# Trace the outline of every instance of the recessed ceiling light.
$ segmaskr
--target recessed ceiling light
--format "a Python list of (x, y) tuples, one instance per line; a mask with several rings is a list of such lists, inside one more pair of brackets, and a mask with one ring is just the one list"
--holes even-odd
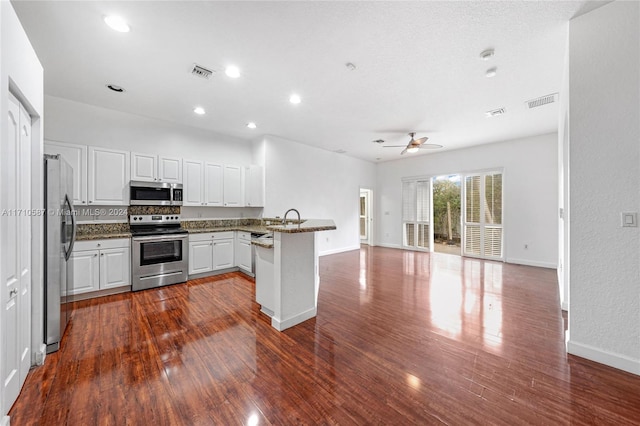
[(231, 65), (232, 66), (228, 66), (225, 70), (226, 75), (231, 78), (236, 78), (240, 77), (240, 71), (238, 67)]
[(486, 61), (487, 61), (492, 57), (493, 57), (495, 53), (494, 49), (489, 48), (480, 53), (480, 59)]
[(111, 90), (116, 92), (121, 93), (125, 91), (125, 89), (119, 86), (113, 84), (110, 84), (106, 85), (106, 87)]
[(485, 75), (487, 78), (491, 78), (495, 76), (497, 73), (497, 69), (498, 68), (494, 67), (487, 70)]
[(121, 32), (129, 32), (130, 28), (128, 24), (124, 21), (124, 19), (118, 16), (114, 15), (104, 16), (104, 22), (111, 28), (116, 31)]
[(301, 103), (301, 98), (300, 96), (296, 94), (292, 94), (289, 99), (289, 101), (293, 104), (297, 104)]
[(250, 129), (256, 129), (257, 127), (256, 123), (252, 122), (248, 122), (250, 123), (247, 123), (246, 127)]
[(205, 113), (205, 112), (204, 108), (198, 106), (193, 109), (193, 112), (199, 115), (204, 115)]
[(378, 139), (371, 142), (378, 144), (382, 144), (386, 142), (385, 141), (381, 139)]
[(355, 64), (354, 64), (350, 62), (346, 63), (345, 66), (346, 66), (348, 70), (353, 71), (357, 68), (356, 67)]

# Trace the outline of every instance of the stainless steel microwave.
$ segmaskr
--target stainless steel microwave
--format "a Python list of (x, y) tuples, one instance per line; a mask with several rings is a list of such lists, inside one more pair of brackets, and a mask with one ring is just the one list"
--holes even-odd
[(178, 183), (157, 182), (135, 181), (130, 181), (130, 205), (165, 206), (181, 206), (183, 201), (183, 185)]

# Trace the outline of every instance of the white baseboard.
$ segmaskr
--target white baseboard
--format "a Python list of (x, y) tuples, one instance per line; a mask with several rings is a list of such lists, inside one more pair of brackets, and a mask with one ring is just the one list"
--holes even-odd
[(574, 355), (628, 372), (633, 374), (640, 375), (640, 360), (631, 358), (627, 356), (605, 351), (601, 349), (588, 345), (576, 342), (569, 339), (567, 342), (567, 352)]
[(357, 246), (342, 247), (342, 248), (327, 250), (320, 252), (319, 251), (319, 256), (323, 256), (340, 253), (349, 251), (358, 250), (360, 249), (360, 245), (355, 245)]
[(557, 264), (550, 262), (541, 262), (528, 260), (524, 259), (509, 258), (505, 261), (511, 264), (517, 264), (521, 265), (539, 267), (553, 269), (557, 269)]
[(271, 322), (272, 326), (278, 330), (278, 331), (282, 331), (286, 329), (301, 323), (307, 320), (316, 316), (317, 312), (317, 308), (314, 307), (308, 310), (289, 318), (285, 320), (281, 320), (273, 316)]
[(402, 246), (397, 244), (383, 243), (377, 243), (376, 246), (388, 248), (401, 249), (402, 249)]

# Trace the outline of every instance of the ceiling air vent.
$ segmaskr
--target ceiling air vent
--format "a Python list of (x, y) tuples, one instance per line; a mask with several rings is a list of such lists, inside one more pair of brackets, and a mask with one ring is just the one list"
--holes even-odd
[(192, 69), (191, 72), (192, 75), (202, 78), (207, 79), (213, 74), (213, 71), (202, 66), (195, 64), (194, 64)]
[(526, 104), (527, 104), (529, 109), (530, 109), (542, 106), (548, 104), (556, 102), (557, 98), (557, 93), (553, 93), (548, 95), (547, 95), (534, 99), (527, 101)]
[(493, 110), (492, 110), (485, 112), (485, 115), (488, 117), (492, 117), (502, 115), (506, 113), (506, 112), (505, 108), (501, 108)]

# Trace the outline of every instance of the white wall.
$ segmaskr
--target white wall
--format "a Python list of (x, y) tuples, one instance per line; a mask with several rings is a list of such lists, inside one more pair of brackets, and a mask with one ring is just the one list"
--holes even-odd
[[(45, 139), (55, 141), (103, 147), (145, 153), (160, 154), (188, 159), (207, 160), (224, 164), (233, 164), (245, 166), (252, 164), (252, 147), (251, 142), (201, 129), (90, 105), (52, 96), (45, 96)], [(253, 208), (187, 207), (183, 207), (181, 213), (183, 218), (204, 218), (259, 217), (262, 210)], [(110, 219), (127, 219), (120, 217), (100, 217), (99, 220)], [(80, 217), (82, 221), (92, 217)]]
[[(380, 219), (377, 225), (376, 244), (393, 247), (402, 247), (401, 178), (413, 176), (430, 176), (502, 168), (504, 175), (504, 196), (505, 258), (507, 262), (555, 268), (557, 260), (557, 133), (484, 145), (478, 147), (426, 155), (378, 164), (377, 183), (378, 200), (377, 215)], [(528, 249), (523, 249), (526, 242)]]
[[(42, 127), (43, 105), (43, 69), (9, 1), (2, 0), (0, 4), (0, 114), (5, 121), (8, 114), (8, 99), (9, 89), (20, 100), (32, 117), (32, 145), (31, 149), (32, 161), (32, 209), (39, 209), (43, 207), (42, 145), (43, 131)], [(31, 267), (32, 285), (31, 289), (32, 303), (32, 355), (36, 352), (43, 341), (43, 280), (42, 276), (43, 258), (43, 225), (42, 220), (35, 219), (32, 224), (32, 262)], [(5, 352), (2, 319), (0, 314), (0, 366)], [(3, 120), (0, 142), (6, 143), (7, 133)], [(6, 301), (4, 297), (0, 296), (0, 305), (4, 308)], [(2, 174), (0, 169), (0, 185), (5, 185)], [(0, 387), (0, 402), (2, 399), (2, 387)], [(0, 234), (0, 243), (5, 240)], [(0, 270), (0, 276), (4, 277), (3, 271)], [(7, 413), (2, 412), (0, 418)]]
[(569, 89), (569, 38), (567, 33), (567, 45), (564, 64), (562, 84), (559, 96), (559, 115), (558, 138), (558, 210), (562, 209), (562, 217), (559, 217), (558, 224), (558, 267), (557, 274), (561, 306), (563, 310), (568, 310), (569, 292), (569, 270), (570, 266), (567, 260), (569, 257), (569, 228), (568, 224), (570, 219), (569, 200), (568, 192), (569, 190), (569, 154), (568, 150), (569, 142), (569, 104), (570, 100)]
[(640, 228), (621, 228), (621, 211), (640, 211), (640, 7), (638, 2), (616, 1), (570, 21), (570, 140), (569, 147), (570, 235), (569, 352), (640, 375)]
[[(297, 208), (303, 218), (326, 219), (334, 219), (338, 230), (317, 233), (318, 248), (320, 255), (360, 248), (359, 225), (359, 199), (360, 187), (375, 188), (375, 164), (343, 155), (272, 136), (267, 136), (263, 139), (266, 176), (266, 205), (264, 211), (264, 217), (282, 216), (290, 208)], [(260, 151), (257, 143), (256, 153)]]

